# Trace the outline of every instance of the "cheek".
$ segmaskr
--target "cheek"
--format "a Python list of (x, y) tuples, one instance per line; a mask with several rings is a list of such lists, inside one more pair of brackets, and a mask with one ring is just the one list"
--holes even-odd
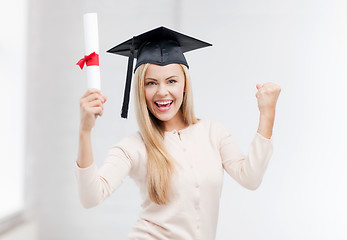
[(184, 90), (184, 86), (180, 86), (174, 89), (174, 92), (173, 92), (177, 99), (179, 99), (183, 98)]
[(145, 97), (147, 105), (149, 104), (147, 103), (150, 103), (153, 98), (153, 91), (149, 90), (151, 89), (145, 88), (145, 92), (143, 93), (145, 93)]
[(146, 103), (147, 108), (153, 115), (155, 111), (155, 104), (153, 102), (156, 92), (155, 88), (151, 87), (147, 88), (145, 88), (145, 92), (144, 92)]

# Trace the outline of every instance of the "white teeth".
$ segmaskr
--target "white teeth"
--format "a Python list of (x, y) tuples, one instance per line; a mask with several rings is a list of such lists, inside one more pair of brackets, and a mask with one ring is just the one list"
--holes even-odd
[(169, 104), (173, 101), (167, 101), (163, 102), (155, 102), (159, 105), (164, 105)]

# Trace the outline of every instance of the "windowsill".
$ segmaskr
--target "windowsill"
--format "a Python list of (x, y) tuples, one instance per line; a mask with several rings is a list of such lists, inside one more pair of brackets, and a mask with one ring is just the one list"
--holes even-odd
[(19, 211), (8, 216), (0, 219), (0, 236), (3, 235), (8, 232), (15, 228), (26, 221), (27, 219), (26, 214), (24, 210), (20, 211)]
[(0, 220), (0, 240), (12, 240), (16, 239), (34, 240), (38, 240), (39, 238), (39, 230), (37, 221), (32, 218), (28, 215), (31, 215), (26, 211), (21, 211), (23, 212), (18, 212)]

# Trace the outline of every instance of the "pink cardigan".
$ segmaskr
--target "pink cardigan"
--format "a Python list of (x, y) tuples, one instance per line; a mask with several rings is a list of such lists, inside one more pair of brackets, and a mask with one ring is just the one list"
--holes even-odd
[(166, 148), (176, 161), (176, 171), (172, 179), (172, 195), (168, 204), (163, 206), (159, 206), (150, 200), (147, 192), (146, 175), (146, 149), (139, 132), (127, 137), (111, 148), (105, 161), (99, 170), (95, 164), (85, 168), (80, 168), (76, 165), (75, 171), (78, 185), (79, 196), (83, 206), (87, 208), (97, 205), (118, 188), (124, 179), (129, 175), (139, 187), (143, 198), (142, 209), (138, 221), (129, 235), (129, 239), (155, 239), (210, 240), (215, 239), (220, 197), (222, 188), (224, 170), (240, 184), (249, 190), (255, 190), (261, 182), (273, 150), (272, 140), (268, 139), (257, 133), (252, 142), (247, 156), (243, 155), (235, 143), (231, 134), (223, 126), (216, 122), (208, 120), (200, 120), (199, 122), (179, 131), (166, 132), (164, 140)]

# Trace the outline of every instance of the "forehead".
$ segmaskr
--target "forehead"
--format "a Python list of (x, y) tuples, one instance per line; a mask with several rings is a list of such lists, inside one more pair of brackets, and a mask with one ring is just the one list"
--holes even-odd
[(149, 64), (145, 74), (145, 78), (156, 78), (154, 79), (160, 78), (164, 78), (172, 76), (184, 77), (184, 73), (182, 68), (179, 64), (175, 63), (171, 64), (170, 64), (162, 66), (154, 64)]

